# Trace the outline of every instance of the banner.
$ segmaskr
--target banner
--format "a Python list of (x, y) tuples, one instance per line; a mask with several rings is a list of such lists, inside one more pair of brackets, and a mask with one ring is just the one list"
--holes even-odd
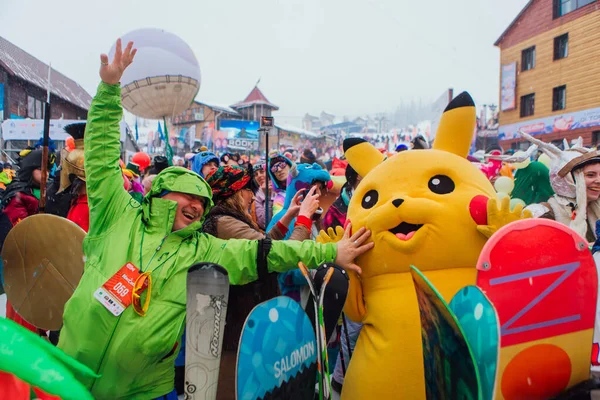
[(521, 137), (516, 133), (520, 130), (531, 135), (535, 135), (574, 130), (576, 129), (600, 126), (600, 108), (594, 108), (585, 110), (542, 118), (499, 127), (499, 140), (504, 140), (517, 138)]
[(502, 65), (501, 70), (501, 110), (506, 111), (516, 109), (516, 72), (517, 64), (518, 63), (514, 62), (510, 64)]
[(260, 126), (259, 122), (255, 121), (233, 120), (220, 120), (220, 131), (227, 132), (228, 141), (226, 146), (235, 148), (237, 149), (242, 148), (250, 150), (258, 150), (259, 144), (259, 134), (258, 130)]
[[(40, 119), (8, 119), (2, 123), (2, 136), (4, 140), (37, 140), (41, 138), (43, 134), (43, 130), (44, 120)], [(55, 140), (64, 141), (69, 136), (64, 130), (64, 126), (74, 123), (79, 123), (86, 122), (83, 120), (50, 120), (50, 139)], [(126, 123), (121, 120), (121, 141), (124, 141), (126, 130)]]

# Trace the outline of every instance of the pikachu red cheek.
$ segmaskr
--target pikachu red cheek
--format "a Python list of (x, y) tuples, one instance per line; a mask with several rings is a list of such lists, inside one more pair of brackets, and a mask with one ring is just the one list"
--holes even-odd
[(469, 211), (471, 216), (477, 225), (487, 225), (487, 205), (489, 198), (483, 195), (476, 195), (471, 201), (469, 205)]

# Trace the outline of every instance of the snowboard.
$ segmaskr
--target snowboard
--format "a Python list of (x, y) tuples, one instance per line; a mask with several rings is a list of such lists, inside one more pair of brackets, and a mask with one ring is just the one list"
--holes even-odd
[[(327, 341), (332, 336), (339, 321), (347, 296), (349, 285), (349, 279), (345, 270), (338, 266), (332, 263), (326, 263), (317, 268), (313, 277), (313, 280), (316, 292), (320, 292), (326, 273), (329, 268), (334, 268), (334, 271), (325, 289), (323, 301), (323, 316)], [(314, 308), (313, 306), (314, 298), (312, 292), (309, 297), (305, 311), (314, 327), (316, 321)]]
[(292, 399), (305, 400), (314, 398), (317, 366), (317, 350), (315, 334), (310, 321), (298, 303), (289, 297), (280, 296), (257, 305), (247, 317), (242, 333), (238, 350), (236, 376), (236, 399), (241, 400), (272, 399)]
[(477, 284), (492, 302), (498, 313), (501, 336), (500, 345), (499, 386), (504, 399), (520, 398), (543, 399), (554, 397), (568, 388), (589, 379), (591, 345), (593, 336), (598, 283), (596, 268), (586, 240), (566, 226), (552, 220), (540, 219), (527, 219), (514, 222), (503, 227), (490, 238), (484, 247), (477, 264)]
[(482, 398), (481, 394), (479, 374), (473, 354), (468, 342), (455, 316), (439, 293), (421, 272), (416, 267), (410, 267), (419, 306), (421, 323), (421, 330), (425, 376), (426, 395), (427, 399), (445, 400), (456, 399), (473, 400)]
[(219, 265), (210, 263), (199, 263), (188, 269), (187, 287), (186, 333), (185, 338), (185, 400), (195, 400), (216, 399), (217, 391), (221, 352), (226, 318), (229, 288), (229, 281), (227, 271)]
[(467, 286), (457, 292), (448, 305), (456, 317), (474, 354), (479, 374), (483, 399), (490, 400), (495, 398), (495, 388), (499, 356), (500, 327), (497, 313), (492, 303), (477, 286)]

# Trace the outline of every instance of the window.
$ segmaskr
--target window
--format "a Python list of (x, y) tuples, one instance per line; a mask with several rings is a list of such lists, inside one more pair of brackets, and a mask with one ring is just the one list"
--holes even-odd
[(30, 118), (34, 119), (35, 117), (35, 98), (31, 97), (32, 96), (27, 96), (27, 117)]
[(566, 109), (566, 85), (565, 85), (553, 88), (553, 108), (552, 106), (553, 111), (562, 110)]
[(41, 119), (43, 118), (43, 114), (42, 110), (43, 110), (42, 106), (42, 102), (40, 100), (36, 100), (35, 118), (37, 119)]
[(535, 46), (526, 49), (522, 51), (521, 70), (524, 71), (530, 70), (534, 68), (535, 66)]
[(535, 95), (536, 94), (531, 94), (523, 96), (522, 96), (520, 100), (520, 117), (526, 117), (534, 115)]
[(554, 60), (559, 60), (567, 57), (568, 55), (568, 33), (567, 33), (560, 36), (554, 38)]
[(593, 131), (592, 134), (592, 146), (596, 147), (600, 146), (600, 131)]
[(577, 9), (592, 3), (597, 0), (554, 0), (554, 18), (558, 18), (571, 12)]

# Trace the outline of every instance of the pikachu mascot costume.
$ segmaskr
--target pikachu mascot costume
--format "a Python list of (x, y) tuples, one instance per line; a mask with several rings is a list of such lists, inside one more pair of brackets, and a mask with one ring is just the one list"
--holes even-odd
[[(400, 152), (388, 159), (363, 139), (350, 138), (343, 143), (347, 161), (363, 178), (349, 204), (348, 218), (354, 231), (364, 226), (371, 230), (375, 247), (358, 259), (363, 275), (352, 274), (345, 310), (350, 319), (364, 324), (343, 385), (342, 399), (425, 399), (425, 389), (419, 309), (410, 270), (411, 265), (419, 267), (447, 301), (460, 289), (476, 282), (476, 263), (487, 238), (502, 226), (522, 217), (522, 206), (510, 211), (508, 200), (497, 205), (495, 191), (488, 179), (466, 159), (475, 128), (475, 107), (471, 97), (466, 92), (453, 99), (443, 114), (432, 149)], [(321, 241), (336, 240), (339, 232), (321, 233)]]

